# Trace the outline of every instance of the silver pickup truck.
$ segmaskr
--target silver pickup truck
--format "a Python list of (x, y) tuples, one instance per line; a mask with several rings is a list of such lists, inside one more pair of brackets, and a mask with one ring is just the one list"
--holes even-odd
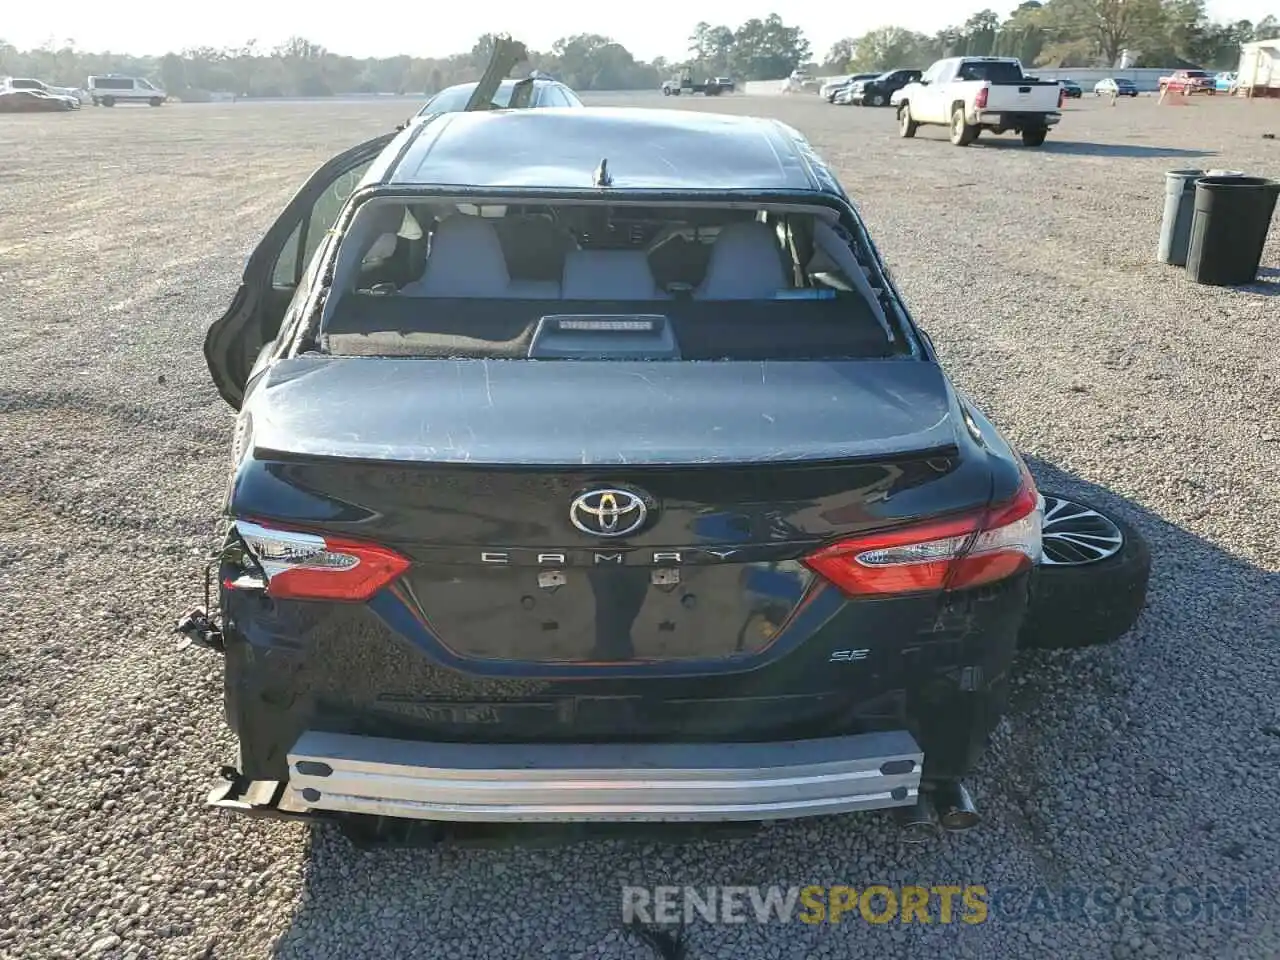
[(918, 82), (906, 85), (897, 97), (899, 132), (902, 137), (913, 137), (920, 125), (945, 125), (949, 127), (951, 143), (967, 147), (984, 131), (1000, 134), (1009, 131), (1020, 132), (1024, 145), (1034, 147), (1042, 145), (1049, 129), (1061, 120), (1062, 87), (1055, 81), (1042, 81), (1028, 77), (1018, 59), (987, 57), (958, 57), (936, 61)]

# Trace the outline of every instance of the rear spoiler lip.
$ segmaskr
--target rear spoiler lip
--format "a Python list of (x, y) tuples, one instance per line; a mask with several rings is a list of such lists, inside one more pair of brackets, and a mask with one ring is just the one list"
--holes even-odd
[(359, 457), (281, 449), (264, 445), (254, 445), (254, 460), (278, 463), (319, 464), (340, 460), (346, 465), (389, 467), (420, 467), (433, 469), (534, 471), (543, 472), (597, 470), (604, 468), (616, 469), (623, 466), (629, 474), (676, 469), (686, 470), (722, 470), (728, 468), (750, 469), (762, 466), (828, 467), (894, 461), (958, 457), (962, 451), (956, 442), (945, 442), (922, 447), (905, 447), (899, 451), (891, 449), (845, 456), (762, 459), (757, 458), (701, 460), (656, 459), (651, 461), (631, 461), (622, 466), (615, 460), (590, 462), (540, 462), (521, 460), (486, 461), (472, 458), (440, 459), (418, 459)]

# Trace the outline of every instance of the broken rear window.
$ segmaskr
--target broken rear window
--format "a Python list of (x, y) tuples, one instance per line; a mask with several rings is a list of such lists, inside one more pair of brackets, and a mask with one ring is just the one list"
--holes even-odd
[(823, 359), (893, 355), (902, 351), (865, 269), (840, 227), (826, 217), (787, 209), (683, 209), (601, 205), (521, 206), (390, 202), (377, 199), (362, 208), (343, 238), (335, 261), (331, 304), (320, 330), (323, 349), (334, 355), (572, 359)]

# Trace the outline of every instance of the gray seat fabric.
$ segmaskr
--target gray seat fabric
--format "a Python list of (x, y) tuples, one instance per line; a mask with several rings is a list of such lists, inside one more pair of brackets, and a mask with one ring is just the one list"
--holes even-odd
[(706, 275), (693, 294), (695, 299), (718, 300), (771, 299), (788, 285), (775, 232), (768, 225), (758, 222), (743, 222), (727, 225), (721, 230), (713, 245)]
[(562, 297), (566, 299), (587, 300), (642, 300), (665, 299), (669, 296), (658, 287), (644, 251), (616, 250), (572, 250), (566, 255), (562, 286)]
[(536, 299), (558, 297), (558, 285), (554, 283), (511, 282), (499, 238), (493, 226), (480, 217), (457, 214), (447, 218), (439, 224), (432, 238), (431, 247), (421, 279), (402, 287), (401, 295), (440, 298), (474, 298)]

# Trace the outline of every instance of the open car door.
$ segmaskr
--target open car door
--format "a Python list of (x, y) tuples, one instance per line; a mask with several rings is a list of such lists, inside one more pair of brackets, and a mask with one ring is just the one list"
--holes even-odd
[(267, 232), (250, 257), (237, 292), (228, 311), (208, 329), (203, 350), (213, 380), (220, 394), (233, 408), (240, 409), (249, 376), (264, 348), (274, 341), (310, 261), (327, 232), (333, 227), (346, 201), (373, 162), (397, 134), (392, 132), (365, 142), (332, 158), (311, 175)]
[[(240, 409), (248, 380), (264, 348), (275, 340), (309, 263), (327, 232), (334, 226), (344, 204), (375, 159), (398, 134), (398, 130), (367, 141), (336, 156), (313, 173), (269, 229), (249, 259), (240, 286), (228, 311), (209, 328), (203, 349), (214, 383), (222, 397), (235, 409)], [(488, 66), (465, 109), (469, 111), (488, 109), (506, 74), (528, 57), (525, 45), (506, 36), (496, 38)], [(527, 103), (532, 89), (532, 79), (514, 92)]]
[(527, 48), (523, 43), (513, 40), (508, 36), (503, 35), (495, 38), (489, 62), (483, 74), (464, 109), (464, 112), (493, 109), (492, 102), (502, 82), (516, 65), (528, 59)]

